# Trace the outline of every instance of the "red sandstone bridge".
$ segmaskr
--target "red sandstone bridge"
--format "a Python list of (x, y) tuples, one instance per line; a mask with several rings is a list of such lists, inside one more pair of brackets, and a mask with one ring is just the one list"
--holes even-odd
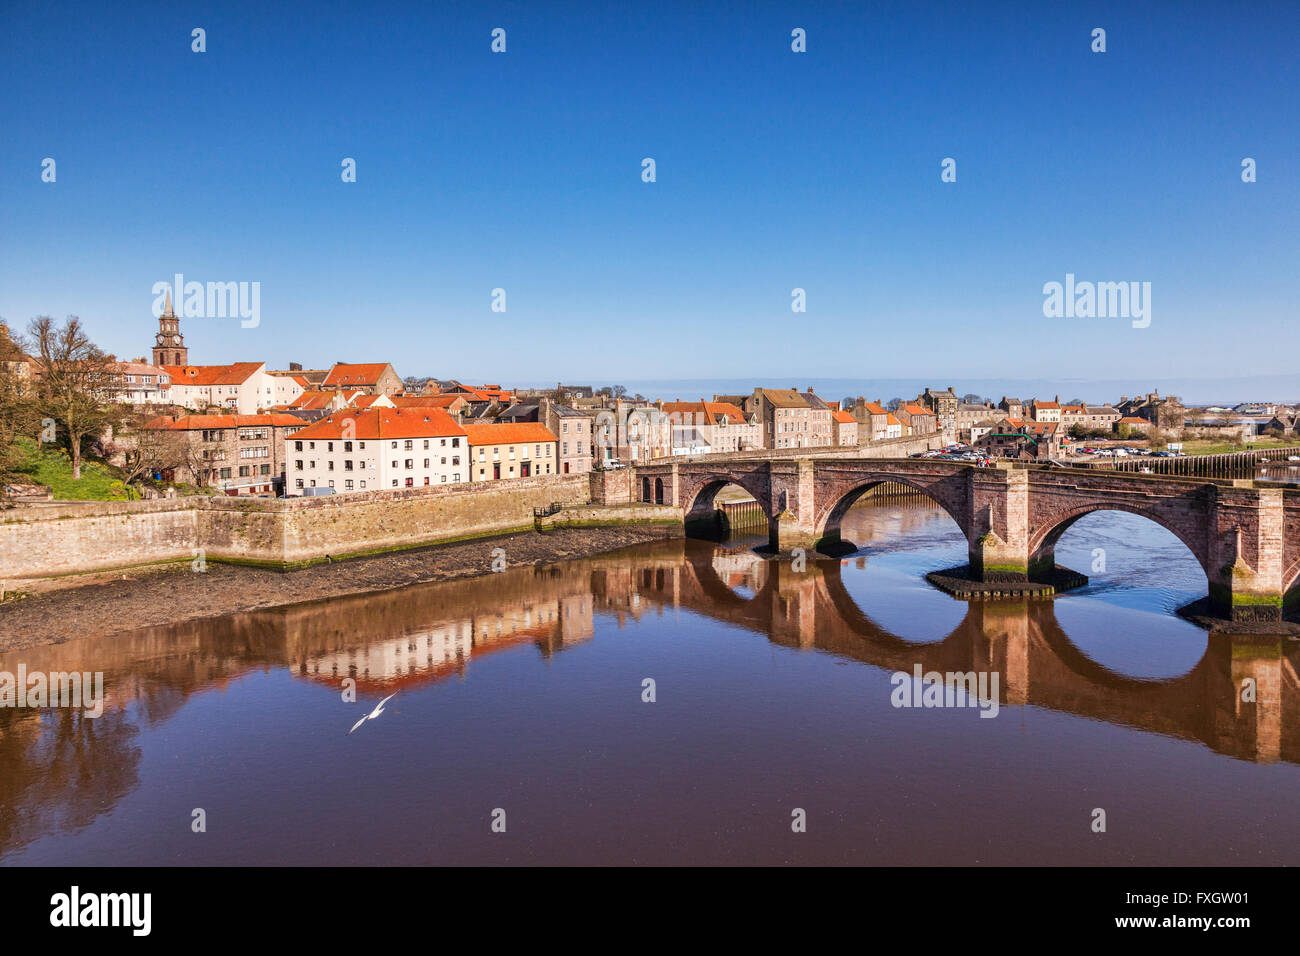
[(934, 459), (791, 458), (787, 457), (719, 459), (636, 465), (628, 474), (635, 500), (681, 507), (688, 529), (715, 521), (715, 495), (729, 484), (738, 486), (755, 498), (768, 520), (771, 547), (782, 553), (800, 547), (832, 553), (845, 546), (840, 537), (841, 522), (848, 509), (872, 488), (887, 482), (905, 485), (933, 499), (951, 516), (968, 540), (971, 578), (983, 581), (1047, 580), (1055, 569), (1054, 548), (1061, 535), (1082, 516), (1101, 510), (1123, 511), (1143, 516), (1170, 530), (1192, 551), (1207, 576), (1211, 606), (1236, 621), (1280, 621), (1285, 596), (1295, 590), (1300, 573), (1300, 492), (1243, 480), (1146, 475), (1010, 463), (987, 468)]

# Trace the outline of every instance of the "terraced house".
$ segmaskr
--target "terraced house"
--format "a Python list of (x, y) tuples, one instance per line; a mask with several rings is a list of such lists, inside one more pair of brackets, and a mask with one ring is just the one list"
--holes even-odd
[(715, 401), (735, 404), (748, 416), (755, 416), (762, 429), (763, 448), (790, 448), (827, 446), (832, 443), (830, 406), (814, 396), (811, 389), (805, 394), (794, 389), (767, 389), (759, 387), (746, 396), (715, 395)]
[(709, 402), (702, 399), (696, 402), (665, 402), (661, 409), (672, 418), (675, 435), (673, 443), (675, 450), (684, 444), (676, 435), (679, 431), (692, 429), (710, 453), (742, 451), (761, 448), (761, 429), (756, 415), (748, 415), (735, 405), (727, 402)]
[(150, 421), (144, 428), (172, 431), (181, 434), (184, 445), (176, 450), (175, 461), (161, 473), (162, 480), (184, 482), (204, 487), (215, 488), (229, 496), (269, 496), (277, 493), (285, 477), (285, 450), (287, 442), (305, 423), (291, 415), (274, 413), (257, 415), (188, 415), (180, 418), (162, 417)]
[(314, 488), (331, 489), (340, 494), (399, 488), (423, 487), (468, 481), (469, 475), (469, 448), (466, 432), (444, 410), (433, 408), (397, 408), (377, 406), (362, 410), (348, 409), (337, 411), (297, 432), (286, 451), (288, 485), (286, 494), (301, 495)]
[(466, 424), (463, 429), (468, 438), (471, 465), (470, 480), (478, 482), (558, 474), (557, 438), (544, 424), (527, 422), (511, 424)]

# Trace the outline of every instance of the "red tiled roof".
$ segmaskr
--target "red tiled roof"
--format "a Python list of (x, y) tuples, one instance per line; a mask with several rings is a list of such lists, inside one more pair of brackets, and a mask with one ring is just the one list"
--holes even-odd
[(701, 400), (696, 402), (667, 402), (662, 405), (662, 412), (684, 416), (692, 416), (695, 423), (705, 425), (715, 425), (718, 417), (725, 415), (734, 423), (747, 423), (743, 411), (732, 403), (724, 402), (710, 402)]
[(463, 427), (464, 433), (468, 435), (470, 446), (493, 445), (508, 443), (536, 443), (557, 441), (556, 436), (542, 423), (495, 423), (493, 424), (467, 424)]
[(348, 386), (372, 386), (376, 384), (384, 372), (391, 366), (387, 363), (345, 364), (340, 362), (331, 368), (323, 383), (323, 387), (330, 388)]
[(458, 393), (417, 396), (396, 395), (389, 397), (395, 406), (402, 408), (411, 408), (422, 407), (446, 409), (456, 403), (465, 401), (466, 396)]
[(190, 430), (230, 428), (255, 426), (294, 427), (303, 425), (302, 419), (290, 414), (273, 413), (257, 415), (215, 415), (201, 414), (189, 415), (176, 419), (165, 416), (154, 419), (142, 427), (150, 429)]
[(912, 403), (908, 403), (901, 408), (909, 415), (927, 415), (934, 416), (935, 413), (926, 407)]
[(173, 384), (205, 386), (222, 385), (241, 385), (265, 364), (260, 362), (242, 362), (228, 365), (190, 366), (161, 366), (171, 377)]
[(835, 420), (841, 423), (847, 424), (856, 422), (856, 420), (851, 413), (843, 410), (833, 410), (832, 415)]
[(346, 423), (352, 423), (348, 437), (363, 440), (369, 439), (462, 436), (467, 433), (443, 410), (432, 408), (401, 409), (397, 408), (375, 407), (362, 410), (342, 409), (308, 426), (294, 436), (295, 440), (342, 439)]

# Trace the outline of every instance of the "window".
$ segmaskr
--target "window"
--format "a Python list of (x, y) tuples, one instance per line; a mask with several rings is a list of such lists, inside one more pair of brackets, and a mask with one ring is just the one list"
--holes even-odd
[(303, 449), (303, 442), (299, 440), (300, 441), (295, 441), (295, 450), (301, 452)]
[(447, 439), (442, 437), (441, 442), (441, 447), (446, 447), (447, 443)]
[(262, 464), (260, 467), (260, 475), (270, 475), (270, 464)]
[(453, 466), (458, 466), (460, 463), (460, 456), (453, 456), (452, 461)]
[(392, 450), (397, 448), (397, 444), (396, 440), (391, 442), (391, 446)]
[(398, 461), (396, 460), (392, 460), (391, 464), (392, 468), (396, 469), (398, 466)]
[(327, 470), (334, 470), (334, 460), (330, 459), (327, 464)]
[(452, 448), (459, 448), (459, 438), (452, 438)]
[(567, 455), (568, 453), (568, 441), (562, 443), (562, 454)]
[(430, 467), (430, 459), (426, 458), (423, 461), (423, 465), (426, 469)]
[(231, 476), (231, 468), (228, 467), (220, 469), (220, 477), (223, 479), (229, 479)]
[(353, 490), (353, 484), (354, 484), (352, 480), (345, 480), (345, 490), (349, 490), (349, 491)]
[(484, 448), (481, 447), (478, 449), (479, 453), (479, 461), (481, 462), (485, 461), (485, 453), (486, 453)]
[(349, 459), (344, 461), (344, 471), (353, 471), (353, 460)]
[(430, 441), (426, 438), (423, 442), (423, 450), (428, 450), (430, 446)]
[(397, 487), (398, 485), (398, 481), (395, 477), (391, 482), (391, 486), (393, 487)]
[(413, 487), (413, 478), (408, 476), (405, 480), (405, 487)]
[(347, 440), (344, 444), (344, 451), (349, 453), (353, 451), (353, 442)]
[(360, 489), (365, 489), (366, 487), (366, 482), (365, 480), (361, 480), (359, 484)]
[[(447, 457), (442, 455), (441, 460), (441, 464), (446, 466), (447, 462)], [(427, 461), (426, 464), (427, 466)]]
[(409, 439), (404, 441), (404, 450), (413, 450), (413, 441)]
[(333, 480), (329, 480), (328, 485), (328, 487), (333, 488), (335, 487), (335, 484)]
[(303, 470), (303, 460), (295, 460), (295, 469), (300, 471)]
[(362, 442), (359, 442), (358, 446), (360, 450), (364, 450), (366, 446), (364, 441), (360, 441)]
[(408, 471), (414, 467), (414, 459), (405, 459), (405, 467)]
[(300, 489), (304, 487), (304, 479), (296, 479), (295, 486)]
[(239, 466), (239, 477), (250, 477), (250, 471), (249, 466)]
[(430, 484), (430, 480), (429, 476), (425, 476), (423, 482), (426, 486)]
[(446, 483), (448, 479), (447, 475), (443, 474), (440, 479), (442, 483)]

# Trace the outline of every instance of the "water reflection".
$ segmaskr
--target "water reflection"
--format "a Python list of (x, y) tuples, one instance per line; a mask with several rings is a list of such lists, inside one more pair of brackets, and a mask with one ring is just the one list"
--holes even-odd
[[(48, 833), (83, 829), (140, 786), (141, 732), (171, 722), (193, 696), (223, 690), (256, 673), (291, 675), (293, 682), (336, 701), (342, 679), (352, 676), (363, 696), (417, 691), (451, 681), (473, 682), (474, 664), (488, 656), (533, 647), (546, 661), (576, 646), (601, 643), (611, 629), (683, 611), (768, 640), (773, 646), (832, 654), (837, 660), (891, 671), (998, 671), (1002, 706), (1031, 706), (1203, 744), (1214, 752), (1244, 761), (1300, 763), (1300, 698), (1296, 643), (1275, 636), (1244, 641), (1210, 633), (1197, 663), (1180, 676), (1158, 680), (1135, 678), (1104, 666), (1084, 652), (1061, 624), (1051, 602), (962, 604), (927, 591), (925, 601), (942, 603), (945, 632), (928, 635), (920, 613), (915, 627), (881, 626), (850, 584), (873, 560), (869, 553), (845, 561), (813, 560), (803, 572), (740, 548), (681, 539), (552, 566), (516, 568), (491, 576), (144, 630), (109, 639), (91, 639), (0, 655), (0, 670), (104, 671), (105, 715), (92, 721), (75, 712), (0, 710), (0, 857)], [(941, 567), (948, 557), (940, 547), (929, 550), (928, 562)], [(1258, 702), (1242, 697), (1248, 681)], [(923, 521), (913, 534), (929, 534)]]

